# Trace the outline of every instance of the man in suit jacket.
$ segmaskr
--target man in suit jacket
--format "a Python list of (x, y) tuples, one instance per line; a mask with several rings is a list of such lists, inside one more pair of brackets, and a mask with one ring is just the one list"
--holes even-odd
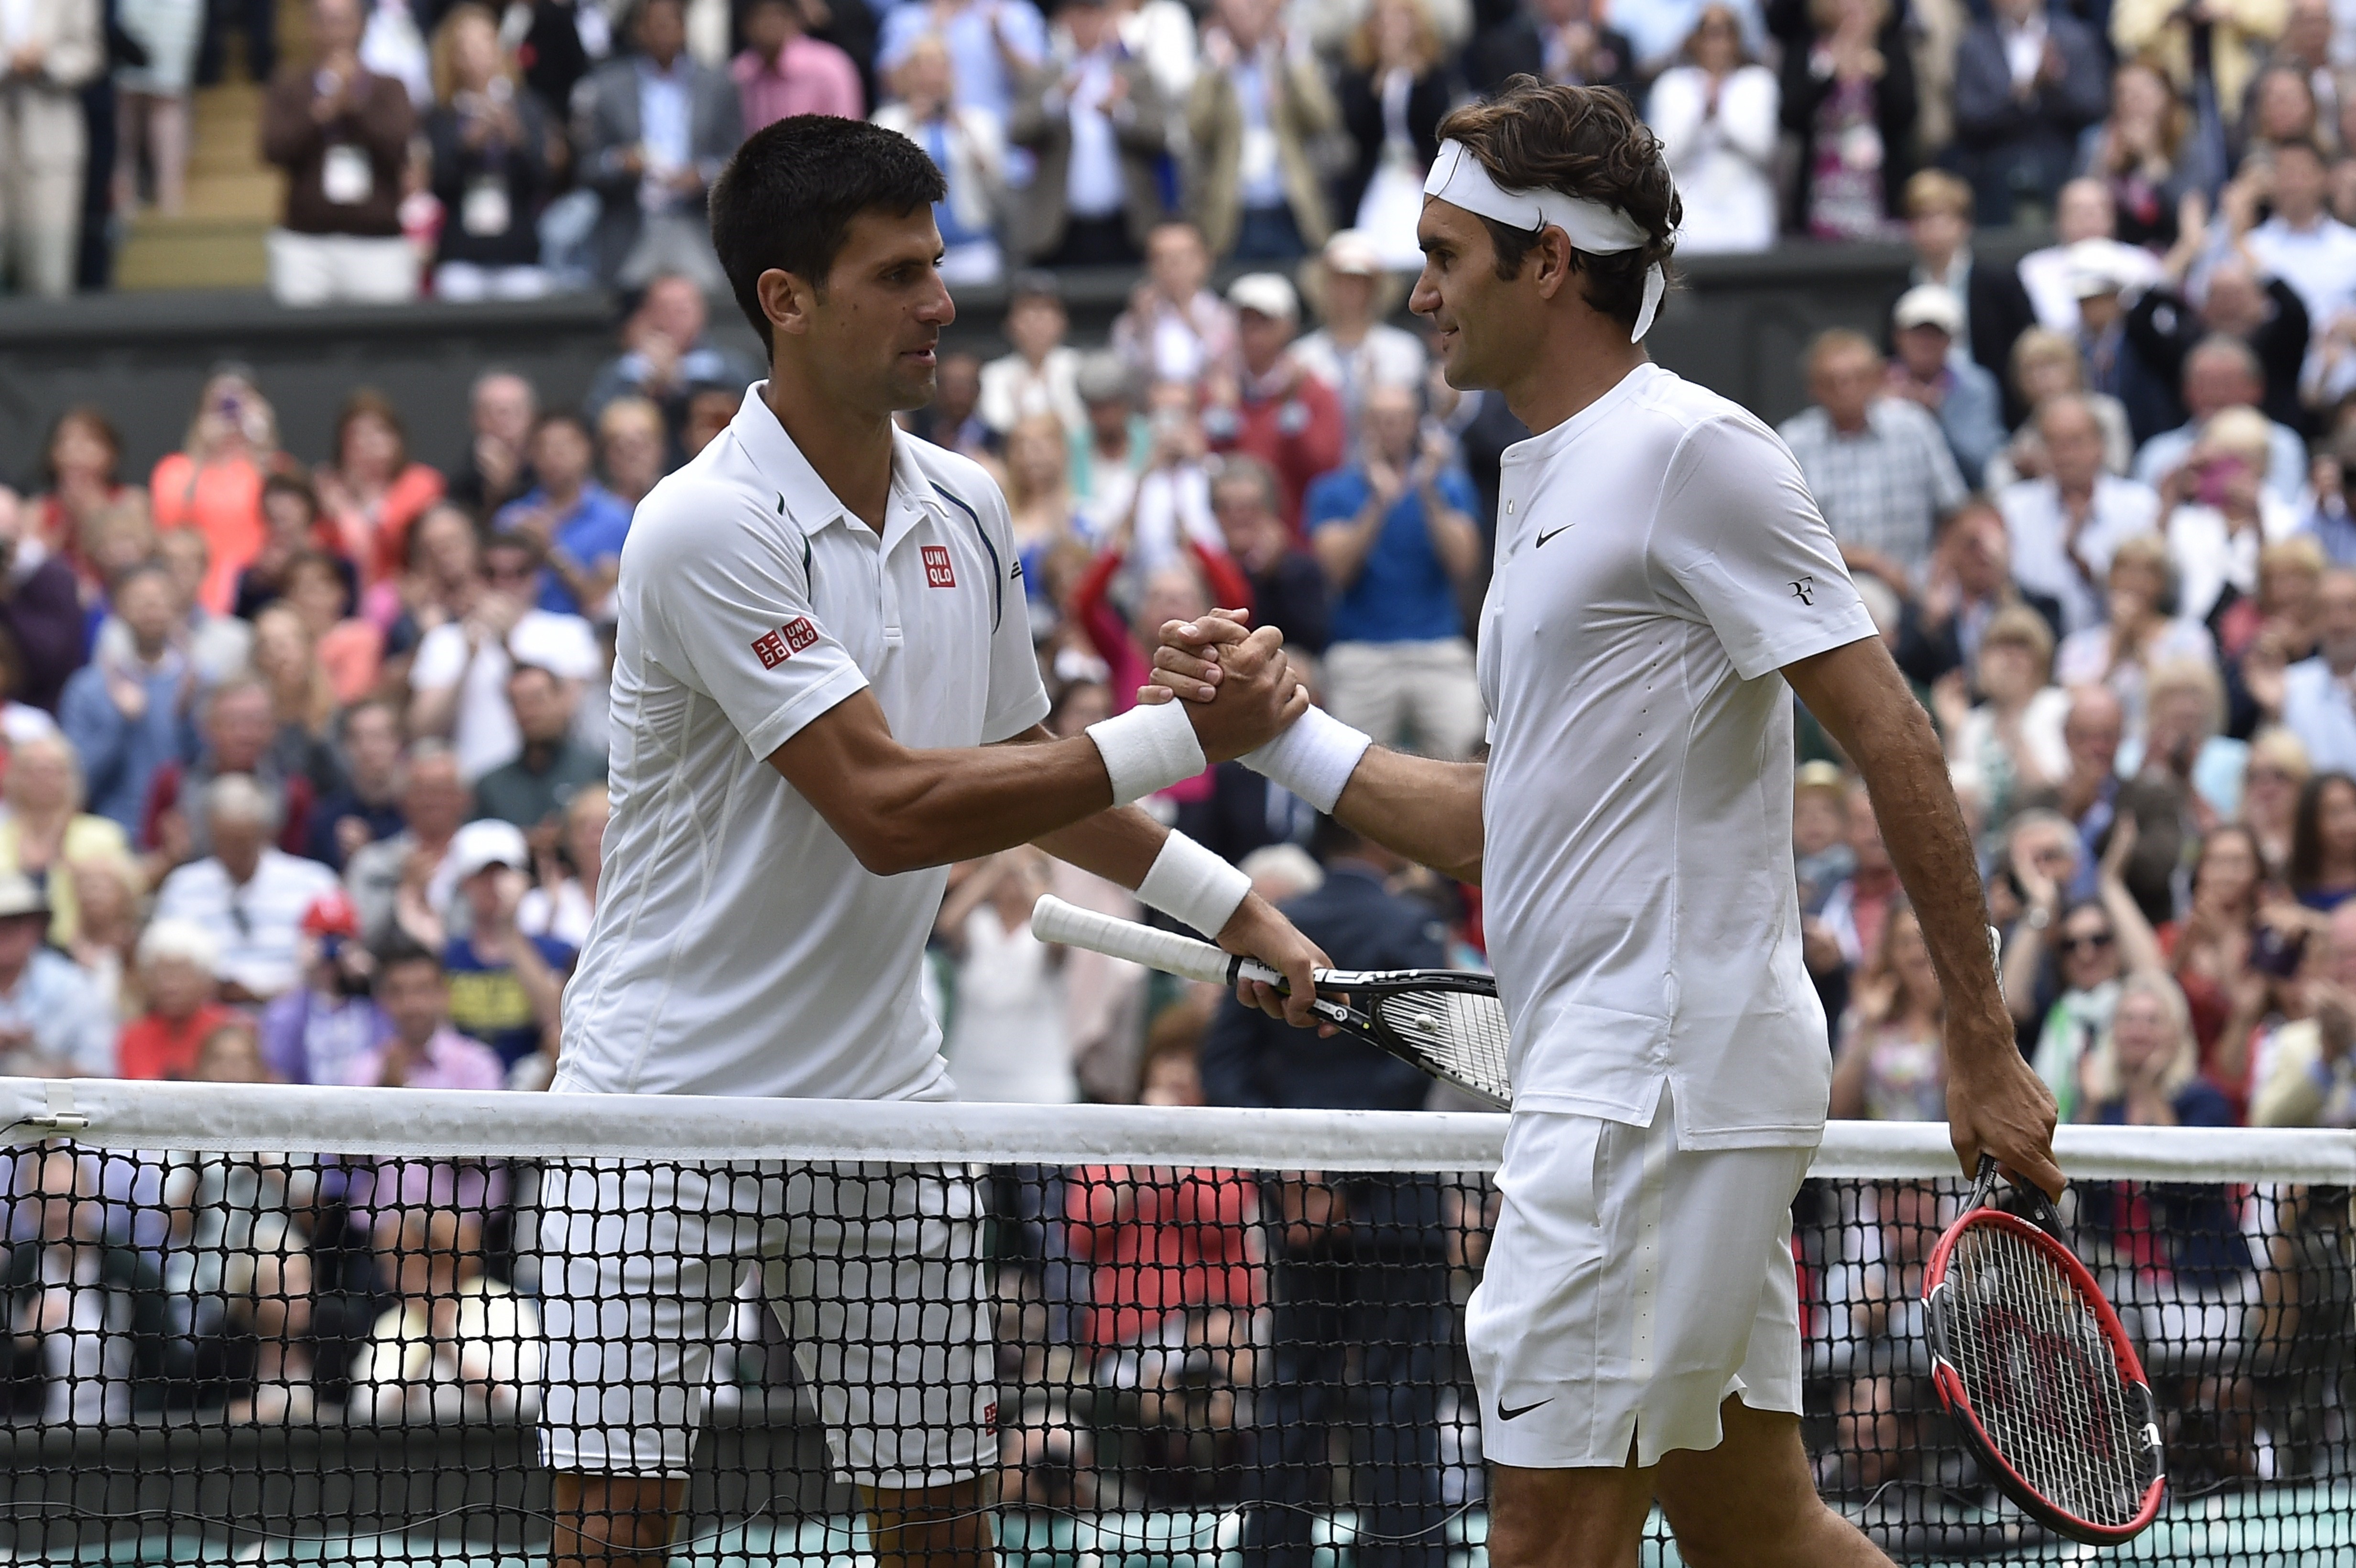
[(1067, 0), (1056, 14), (1070, 44), (1024, 76), (1018, 86), (1008, 127), (1009, 141), (1033, 152), (1036, 173), (1020, 198), (1015, 244), (1025, 256), (1049, 266), (1134, 265), (1142, 259), (1146, 239), (1162, 213), (1160, 169), (1169, 144), (1170, 109), (1148, 64), (1126, 47), (1118, 32), (1119, 16), (1104, 0)]
[(1954, 97), (1955, 133), (1981, 216), (1997, 226), (2011, 224), (2015, 201), (2022, 197), (2049, 207), (2074, 163), (2079, 133), (2107, 112), (2109, 74), (2101, 43), (2092, 29), (2065, 13), (2050, 10), (2043, 0), (1994, 0), (1994, 15), (1971, 26), (1958, 45)]
[[(1319, 62), (1308, 50), (1293, 48), (1267, 0), (1220, 0), (1215, 17), (1203, 32), (1203, 67), (1191, 91), (1186, 113), (1194, 158), (1188, 211), (1215, 258), (1289, 261), (1323, 246), (1333, 228), (1314, 144), (1340, 127), (1340, 112)], [(1257, 102), (1259, 118), (1273, 134), (1273, 161), (1250, 158), (1247, 94)]]
[(1528, 0), (1528, 5), (1475, 37), (1465, 56), (1465, 73), (1475, 91), (1491, 96), (1513, 75), (1528, 74), (1549, 81), (1615, 88), (1641, 106), (1633, 47), (1626, 35), (1595, 18), (1593, 0)]
[(575, 89), (572, 117), (583, 182), (597, 192), (604, 206), (591, 241), (595, 269), (601, 281), (636, 288), (662, 272), (679, 272), (696, 280), (709, 293), (727, 288), (709, 240), (706, 204), (709, 185), (743, 139), (740, 96), (727, 74), (703, 67), (686, 53), (685, 0), (641, 0), (633, 26), (634, 51), (602, 67)]

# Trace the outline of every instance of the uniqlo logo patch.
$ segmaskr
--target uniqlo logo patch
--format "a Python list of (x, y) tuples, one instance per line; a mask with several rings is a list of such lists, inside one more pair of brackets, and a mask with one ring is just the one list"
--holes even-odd
[(806, 617), (798, 617), (755, 641), (751, 645), (766, 669), (774, 669), (784, 663), (795, 653), (812, 645), (818, 639), (818, 634)]
[(922, 546), (921, 552), (928, 586), (934, 588), (954, 588), (956, 585), (950, 554), (945, 547), (935, 545)]

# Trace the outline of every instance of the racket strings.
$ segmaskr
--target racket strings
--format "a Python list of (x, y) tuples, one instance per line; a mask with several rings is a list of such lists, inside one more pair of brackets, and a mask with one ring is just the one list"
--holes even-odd
[(1511, 1099), (1508, 1068), (1509, 1032), (1502, 1001), (1494, 996), (1454, 990), (1431, 989), (1405, 991), (1375, 999), (1374, 1019), (1427, 1058), (1434, 1072), (1505, 1104)]
[(1998, 1453), (2048, 1501), (2094, 1525), (2125, 1526), (2139, 1513), (2148, 1476), (2149, 1435), (2135, 1414), (2108, 1339), (2070, 1275), (2038, 1245), (1998, 1225), (1975, 1225), (1959, 1237), (1948, 1267), (1958, 1321), (1951, 1349), (1971, 1406)]

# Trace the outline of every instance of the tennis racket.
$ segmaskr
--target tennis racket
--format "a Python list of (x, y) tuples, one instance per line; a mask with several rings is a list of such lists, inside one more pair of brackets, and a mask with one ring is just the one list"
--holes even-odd
[(1997, 1162), (1984, 1155), (1969, 1208), (1937, 1242), (1924, 1274), (1926, 1320), (1933, 1359), (1933, 1380), (1941, 1402), (1998, 1488), (2027, 1514), (2067, 1539), (2096, 1546), (2118, 1545), (2142, 1531), (2155, 1519), (2165, 1491), (2164, 1459), (2153, 1398), (2135, 1348), (2088, 1270), (2060, 1238), (2060, 1221), (2045, 1194), (2030, 1186), (2019, 1189), (2028, 1218), (1996, 1204)]
[[(1507, 1074), (1508, 1028), (1493, 976), (1466, 971), (1422, 970), (1369, 972), (1319, 970), (1313, 1011), (1320, 1019), (1501, 1109), (1510, 1107), (1511, 1091)], [(1051, 895), (1038, 900), (1031, 921), (1036, 938), (1102, 953), (1187, 978), (1229, 987), (1248, 978), (1288, 989), (1283, 976), (1254, 960), (1226, 953), (1210, 944), (1073, 906)]]

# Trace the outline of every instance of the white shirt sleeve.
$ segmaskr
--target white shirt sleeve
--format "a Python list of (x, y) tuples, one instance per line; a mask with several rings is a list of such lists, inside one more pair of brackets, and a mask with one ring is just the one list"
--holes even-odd
[(1762, 426), (1720, 418), (1698, 424), (1686, 434), (1669, 465), (1653, 527), (1650, 553), (1664, 578), (1663, 592), (1707, 619), (1742, 679), (1754, 679), (1799, 659), (1878, 634), (1791, 453)]
[(810, 722), (869, 683), (846, 649), (819, 623), (809, 599), (805, 536), (783, 517), (757, 530), (732, 514), (693, 523), (654, 561), (643, 581), (646, 629), (656, 656), (688, 686), (716, 701), (755, 756), (765, 758)]
[(413, 690), (443, 690), (455, 686), (462, 678), (468, 661), (466, 634), (457, 623), (446, 623), (429, 631), (420, 642), (411, 672), (410, 682)]

